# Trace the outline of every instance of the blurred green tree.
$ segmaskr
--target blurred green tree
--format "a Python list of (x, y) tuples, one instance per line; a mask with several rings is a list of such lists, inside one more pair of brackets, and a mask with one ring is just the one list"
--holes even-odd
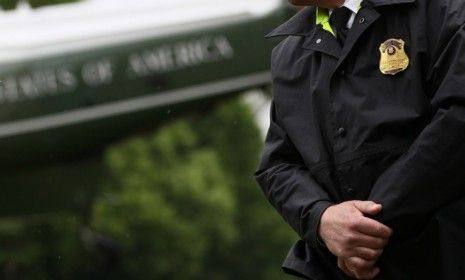
[(249, 108), (241, 101), (235, 99), (214, 108), (210, 113), (198, 113), (190, 117), (167, 124), (152, 136), (132, 139), (109, 149), (106, 160), (113, 178), (96, 202), (93, 217), (93, 228), (121, 245), (123, 274), (132, 279), (274, 279), (283, 279), (279, 266), (287, 248), (295, 237), (265, 201), (254, 180), (252, 174), (256, 166), (261, 145), (261, 137)]
[(103, 163), (107, 172), (103, 180), (103, 187), (94, 186), (100, 190), (93, 202), (93, 207), (85, 217), (63, 214), (52, 216), (0, 220), (0, 264), (3, 268), (0, 279), (190, 279), (225, 280), (234, 279), (273, 280), (286, 279), (279, 267), (288, 247), (295, 238), (294, 234), (284, 223), (266, 201), (252, 175), (258, 161), (262, 140), (251, 111), (239, 98), (233, 98), (200, 112), (191, 113), (167, 122), (154, 132), (136, 136), (111, 146), (105, 152)]
[(28, 1), (31, 6), (31, 7), (36, 8), (44, 6), (60, 4), (76, 2), (81, 1), (79, 0), (28, 0)]
[(27, 217), (3, 220), (0, 223), (0, 267), (2, 267), (0, 279), (33, 279), (37, 280), (46, 279), (71, 279), (68, 277), (78, 271), (82, 262), (84, 256), (80, 248), (80, 244), (76, 231), (80, 221), (71, 215), (61, 214), (57, 215), (44, 217)]
[(162, 128), (154, 135), (144, 138), (137, 138), (109, 149), (106, 160), (113, 176), (113, 180), (104, 190), (101, 197), (96, 201), (93, 216), (93, 228), (115, 240), (122, 248), (122, 267), (125, 274), (132, 279), (195, 279), (205, 269), (203, 260), (213, 239), (225, 244), (232, 242), (236, 236), (236, 230), (233, 222), (235, 203), (228, 180), (221, 167), (216, 153), (212, 148), (199, 146), (199, 140), (192, 127), (184, 120), (179, 120)]
[(0, 7), (5, 10), (11, 10), (16, 8), (18, 1), (19, 0), (0, 0)]
[[(232, 184), (238, 207), (236, 218), (236, 224), (239, 235), (238, 239), (234, 246), (228, 249), (226, 255), (216, 254), (211, 254), (214, 258), (208, 262), (215, 263), (205, 276), (207, 279), (263, 279), (272, 280), (285, 278), (281, 272), (279, 267), (291, 243), (295, 240), (296, 236), (285, 224), (276, 212), (265, 199), (253, 177), (253, 173), (257, 166), (263, 141), (250, 108), (239, 99), (235, 99), (216, 108), (212, 114), (204, 115), (199, 117), (199, 124), (196, 125), (203, 142), (213, 146), (219, 155), (222, 165)], [(219, 278), (220, 272), (213, 274), (215, 268), (228, 273)]]
[(36, 8), (44, 6), (51, 5), (67, 3), (76, 2), (81, 1), (79, 0), (0, 0), (0, 8), (6, 10), (10, 10), (15, 9), (20, 2), (28, 2), (31, 7)]

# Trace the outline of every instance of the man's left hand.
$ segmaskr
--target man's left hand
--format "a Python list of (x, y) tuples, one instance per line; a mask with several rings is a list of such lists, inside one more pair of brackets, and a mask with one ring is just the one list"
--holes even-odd
[(379, 268), (375, 266), (377, 259), (369, 260), (362, 259), (357, 257), (352, 257), (346, 259), (338, 258), (338, 265), (341, 270), (348, 276), (354, 278), (362, 280), (370, 280), (375, 278), (379, 274), (380, 270)]

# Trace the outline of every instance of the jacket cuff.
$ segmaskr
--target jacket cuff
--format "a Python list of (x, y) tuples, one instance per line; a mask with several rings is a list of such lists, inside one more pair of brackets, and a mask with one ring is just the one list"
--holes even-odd
[(307, 222), (308, 222), (308, 229), (304, 238), (307, 242), (311, 248), (317, 248), (326, 247), (320, 239), (319, 234), (319, 228), (321, 217), (328, 207), (335, 205), (334, 203), (329, 201), (320, 201), (314, 204), (309, 214)]

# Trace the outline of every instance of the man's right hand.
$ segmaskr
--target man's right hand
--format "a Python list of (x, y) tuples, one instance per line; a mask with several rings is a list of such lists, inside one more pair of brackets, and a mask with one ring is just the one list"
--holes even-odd
[(392, 234), (392, 230), (388, 227), (372, 219), (365, 216), (370, 215), (375, 215), (382, 210), (382, 206), (373, 202), (367, 201), (350, 201), (329, 207), (323, 214), (320, 221), (319, 234), (322, 240), (332, 254), (336, 256), (341, 260), (360, 259), (373, 264), (372, 268), (365, 268), (373, 271), (378, 269), (374, 265), (381, 254), (389, 239)]
[(343, 0), (288, 0), (292, 5), (301, 6), (315, 6), (332, 9), (339, 7), (343, 5), (345, 1)]

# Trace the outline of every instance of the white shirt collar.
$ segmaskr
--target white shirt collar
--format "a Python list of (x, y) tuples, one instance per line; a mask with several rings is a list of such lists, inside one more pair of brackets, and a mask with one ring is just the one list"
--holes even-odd
[(354, 13), (357, 14), (361, 4), (363, 0), (345, 0), (345, 3), (342, 5), (349, 9)]

